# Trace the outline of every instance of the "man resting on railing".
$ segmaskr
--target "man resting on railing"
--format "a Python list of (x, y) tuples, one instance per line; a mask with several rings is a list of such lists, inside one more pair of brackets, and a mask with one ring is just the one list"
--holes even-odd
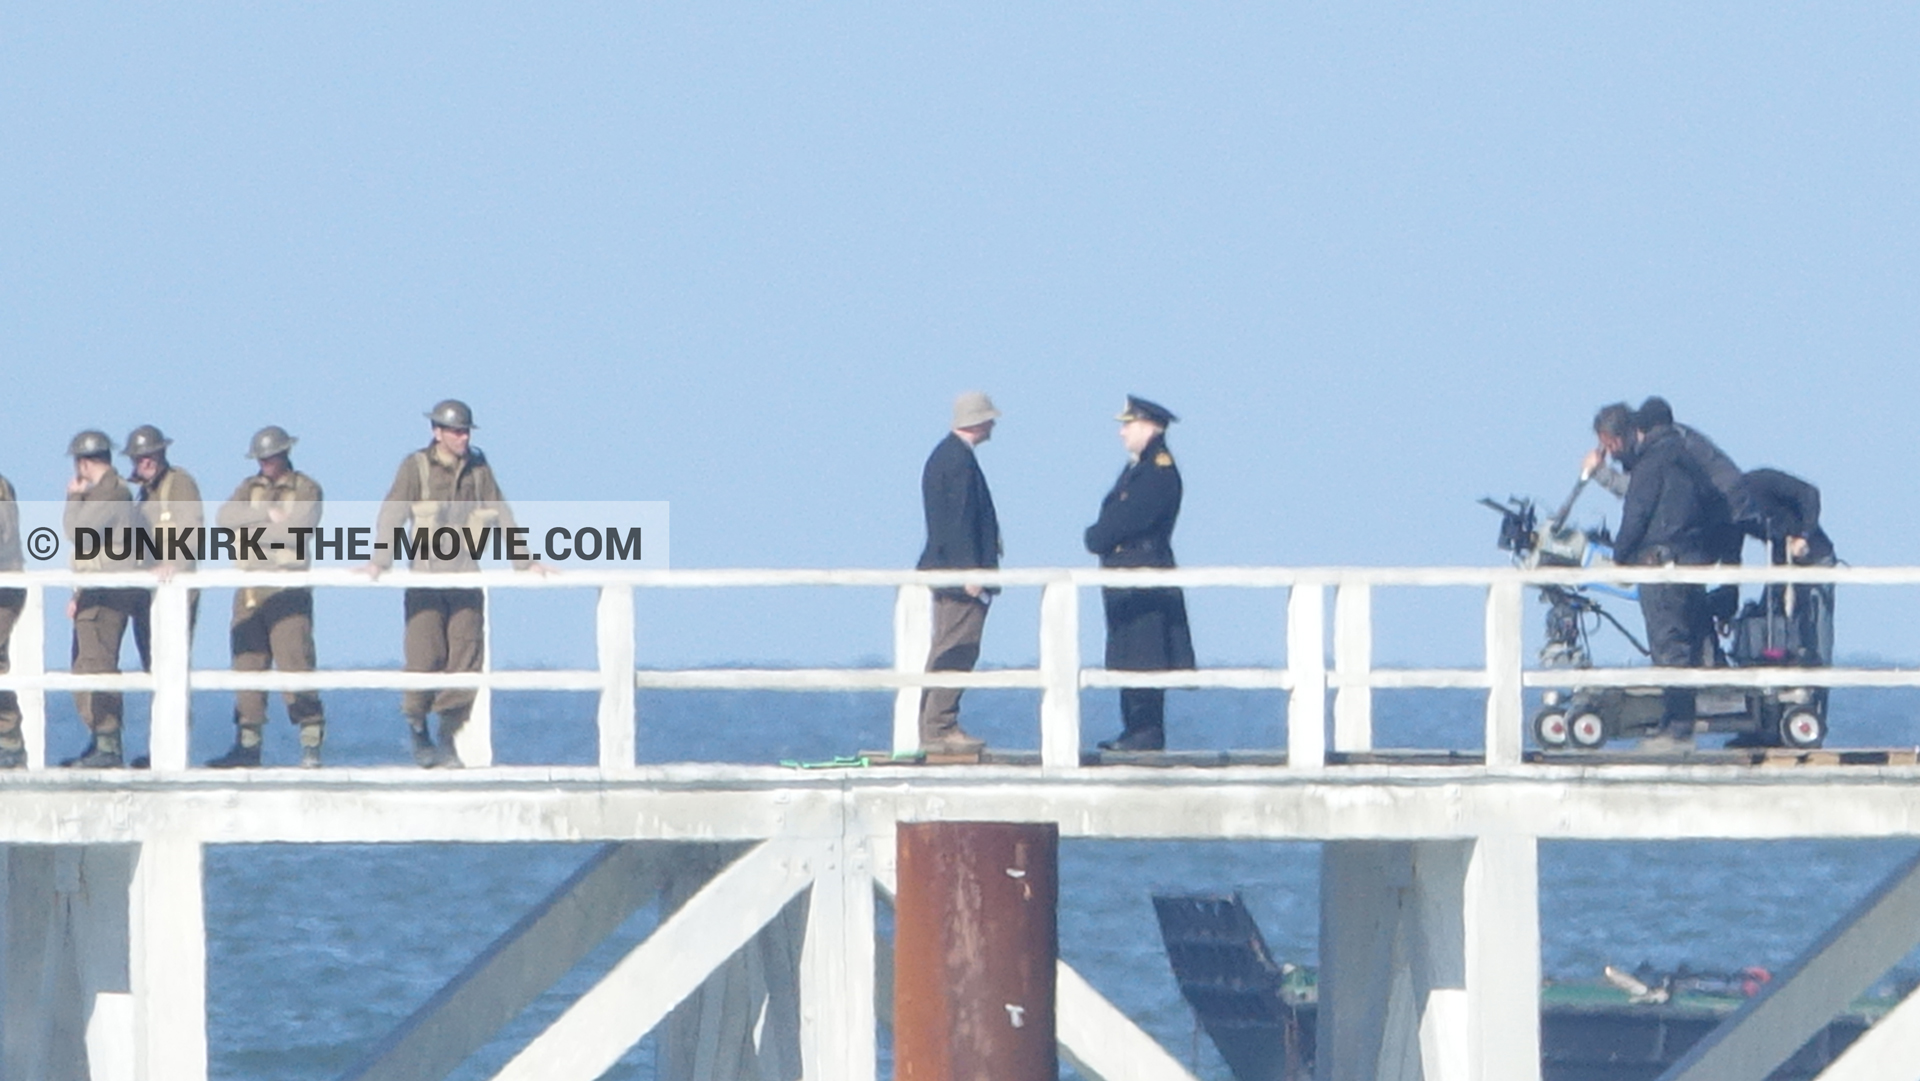
[[(445, 400), (429, 411), (433, 441), (404, 459), (380, 511), (375, 536), (390, 547), (377, 549), (366, 571), (376, 576), (393, 563), (392, 537), (407, 521), (428, 538), (427, 549), (412, 557), (412, 569), (432, 573), (469, 572), (480, 568), (464, 543), (447, 558), (433, 551), (432, 538), (437, 530), (450, 528), (468, 536), (490, 528), (507, 531), (517, 527), (484, 454), (470, 445), (471, 409), (459, 400)], [(410, 588), (405, 591), (405, 670), (412, 672), (479, 672), (482, 666), (484, 643), (483, 591), (477, 588)], [(477, 695), (473, 688), (403, 691), (402, 709), (412, 742), (414, 758), (422, 767), (459, 768), (463, 764), (454, 747), (455, 736), (468, 719)], [(440, 715), (438, 744), (428, 735), (428, 712)], [(539, 569), (531, 559), (513, 560), (519, 569)]]

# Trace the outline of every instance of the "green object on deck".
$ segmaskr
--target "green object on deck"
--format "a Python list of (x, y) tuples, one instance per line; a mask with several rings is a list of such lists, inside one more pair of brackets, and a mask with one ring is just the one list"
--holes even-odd
[(830, 760), (818, 761), (781, 760), (778, 765), (788, 768), (809, 770), (828, 769), (865, 768), (873, 764), (869, 756), (863, 755), (838, 756)]

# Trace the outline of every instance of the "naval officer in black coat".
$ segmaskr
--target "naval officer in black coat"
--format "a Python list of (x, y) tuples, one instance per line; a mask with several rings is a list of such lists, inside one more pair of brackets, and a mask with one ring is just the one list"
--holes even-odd
[[(1129, 464), (1103, 501), (1098, 520), (1085, 531), (1085, 544), (1105, 568), (1170, 568), (1176, 565), (1170, 541), (1182, 500), (1182, 478), (1164, 439), (1166, 426), (1178, 419), (1159, 404), (1130, 395), (1119, 417), (1121, 439), (1129, 454)], [(1107, 588), (1102, 591), (1107, 625), (1106, 668), (1114, 670), (1147, 671), (1194, 668), (1195, 661), (1183, 594), (1178, 587)], [(1119, 737), (1098, 744), (1104, 750), (1164, 750), (1164, 688), (1125, 688), (1120, 691), (1124, 729)]]

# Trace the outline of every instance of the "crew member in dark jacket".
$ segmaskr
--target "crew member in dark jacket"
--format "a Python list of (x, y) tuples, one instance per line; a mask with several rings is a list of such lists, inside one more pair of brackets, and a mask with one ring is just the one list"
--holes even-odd
[[(1616, 560), (1627, 565), (1710, 565), (1717, 561), (1731, 517), (1728, 506), (1671, 422), (1637, 413), (1638, 448), (1630, 476), (1621, 525), (1615, 544)], [(1690, 667), (1712, 664), (1715, 654), (1715, 641), (1705, 586), (1697, 583), (1642, 583), (1637, 587), (1654, 665)], [(1695, 720), (1695, 692), (1692, 688), (1670, 687), (1664, 693), (1662, 735), (1690, 743)]]
[(1836, 561), (1833, 543), (1820, 525), (1821, 499), (1817, 487), (1791, 474), (1771, 468), (1760, 468), (1744, 474), (1741, 524), (1749, 534), (1769, 545), (1772, 564), (1833, 566)]
[[(1632, 466), (1638, 452), (1637, 437), (1630, 429), (1648, 430), (1667, 425), (1680, 437), (1681, 444), (1709, 483), (1727, 503), (1734, 520), (1742, 517), (1744, 498), (1743, 471), (1709, 437), (1695, 428), (1674, 422), (1670, 403), (1658, 396), (1649, 396), (1635, 412), (1622, 403), (1604, 407), (1594, 422), (1600, 445), (1583, 463), (1583, 476), (1589, 476), (1604, 488), (1624, 499)], [(1742, 563), (1745, 532), (1732, 520), (1718, 530), (1715, 542), (1716, 562), (1736, 566)], [(1726, 585), (1707, 591), (1709, 617), (1725, 622), (1731, 620), (1738, 607), (1738, 585)], [(1615, 469), (1603, 464), (1609, 452), (1621, 468)], [(1629, 428), (1624, 445), (1619, 432)]]
[[(989, 439), (999, 413), (985, 393), (968, 392), (956, 398), (950, 432), (934, 449), (923, 468), (922, 491), (927, 540), (916, 567), (921, 570), (998, 568), (1002, 541), (991, 494), (975, 455), (975, 447)], [(934, 590), (933, 636), (926, 671), (971, 671), (978, 659), (983, 628), (993, 590), (973, 585)], [(935, 753), (978, 753), (984, 742), (966, 733), (957, 722), (961, 688), (926, 688), (921, 699), (919, 734), (922, 748)]]
[[(1130, 462), (1103, 501), (1099, 518), (1085, 533), (1085, 546), (1108, 568), (1170, 568), (1176, 565), (1170, 542), (1182, 500), (1182, 479), (1164, 438), (1165, 428), (1178, 418), (1156, 403), (1130, 395), (1118, 419)], [(1107, 588), (1102, 591), (1107, 627), (1105, 666), (1113, 670), (1149, 671), (1193, 668), (1195, 661), (1182, 590), (1158, 586), (1154, 588)], [(1125, 688), (1121, 690), (1122, 734), (1098, 745), (1107, 750), (1160, 750), (1164, 748), (1164, 688)]]
[[(1767, 543), (1773, 565), (1834, 566), (1838, 561), (1833, 543), (1820, 524), (1821, 501), (1818, 487), (1783, 471), (1763, 467), (1744, 474), (1741, 524), (1749, 534)], [(1818, 666), (1832, 663), (1834, 588), (1832, 583), (1775, 584), (1768, 585), (1763, 592), (1763, 609), (1785, 616), (1788, 633), (1785, 643), (1771, 643), (1780, 654), (1768, 653), (1768, 661)], [(1816, 690), (1824, 702), (1825, 688)]]

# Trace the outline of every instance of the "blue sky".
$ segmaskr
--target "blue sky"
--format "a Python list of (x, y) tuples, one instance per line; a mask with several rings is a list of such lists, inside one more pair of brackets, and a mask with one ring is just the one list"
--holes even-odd
[[(1186, 564), (1495, 563), (1492, 522), (1476, 496), (1564, 493), (1599, 403), (1661, 392), (1746, 466), (1778, 465), (1819, 483), (1841, 554), (1861, 564), (1913, 563), (1912, 417), (1920, 13), (1906, 6), (1611, 5), (813, 7), (336, 5), (11, 5), (0, 17), (0, 351), (8, 378), (0, 466), (28, 498), (57, 498), (73, 431), (159, 423), (212, 494), (238, 482), (247, 435), (270, 422), (303, 436), (296, 460), (338, 498), (379, 498), (437, 398), (465, 397), (510, 496), (671, 500), (676, 566), (907, 566), (919, 551), (918, 471), (957, 390), (987, 389), (1007, 415), (982, 457), (1000, 505), (1011, 565), (1085, 565), (1078, 538), (1122, 461), (1111, 415), (1127, 391), (1159, 399), (1185, 418), (1171, 433), (1189, 494), (1176, 545)], [(664, 601), (642, 644), (669, 660), (854, 656), (886, 646), (883, 599)], [(1264, 655), (1264, 602), (1200, 603), (1202, 660)], [(1858, 597), (1842, 648), (1914, 657), (1920, 640), (1894, 599)], [(1030, 657), (1030, 637), (1010, 615), (988, 652)], [(1389, 633), (1383, 655), (1417, 653)]]

